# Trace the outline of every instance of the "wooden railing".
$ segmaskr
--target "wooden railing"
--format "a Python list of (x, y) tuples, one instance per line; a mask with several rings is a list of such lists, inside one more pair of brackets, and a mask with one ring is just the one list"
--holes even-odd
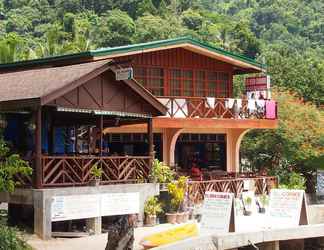
[(122, 157), (118, 156), (107, 157), (91, 156), (42, 156), (42, 186), (66, 186), (87, 185), (93, 177), (91, 174), (91, 168), (95, 165), (101, 167), (103, 171), (101, 180), (101, 184), (122, 183), (147, 182), (150, 168), (151, 157), (147, 156), (126, 156)]
[(161, 96), (163, 97), (158, 97), (159, 101), (163, 103), (168, 109), (166, 117), (177, 118), (225, 118), (229, 119), (233, 118), (238, 119), (266, 119), (265, 110), (265, 106), (262, 108), (259, 107), (252, 111), (248, 109), (248, 100), (244, 99), (240, 100), (238, 98), (238, 103), (239, 109), (234, 111), (233, 104), (233, 99), (231, 104), (228, 99), (224, 98), (189, 97), (175, 97)]
[(227, 192), (234, 193), (235, 197), (237, 197), (243, 192), (244, 186), (244, 180), (251, 180), (254, 185), (256, 194), (262, 194), (269, 193), (272, 188), (276, 188), (278, 185), (278, 178), (272, 176), (270, 177), (265, 177), (243, 178), (221, 179), (217, 180), (199, 181), (190, 181), (188, 185), (188, 189), (189, 199), (194, 203), (199, 203), (203, 201), (204, 195), (206, 191), (223, 192)]

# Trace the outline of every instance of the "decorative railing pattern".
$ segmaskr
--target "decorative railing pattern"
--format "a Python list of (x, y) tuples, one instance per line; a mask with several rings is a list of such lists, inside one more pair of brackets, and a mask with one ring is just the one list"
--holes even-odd
[(277, 177), (270, 176), (272, 177), (265, 177), (243, 178), (223, 179), (219, 179), (204, 181), (190, 181), (188, 185), (188, 192), (190, 201), (196, 204), (202, 202), (204, 198), (205, 191), (223, 192), (227, 192), (234, 193), (235, 197), (237, 197), (243, 192), (244, 186), (244, 180), (250, 180), (254, 181), (255, 189), (256, 194), (262, 194), (269, 193), (271, 189), (278, 186), (278, 181)]
[(42, 156), (42, 186), (63, 186), (86, 185), (93, 177), (91, 174), (91, 169), (95, 164), (102, 168), (101, 184), (120, 183), (147, 182), (150, 168), (151, 157), (147, 156), (126, 156), (122, 157), (118, 156), (107, 157), (91, 156)]
[(241, 99), (237, 99), (238, 108), (236, 110), (233, 103), (234, 99), (220, 98), (192, 97), (165, 97), (158, 97), (159, 101), (165, 105), (168, 109), (166, 116), (172, 118), (218, 118), (220, 119), (225, 118), (229, 119), (233, 118), (238, 119), (266, 119), (265, 110), (265, 106), (261, 107), (256, 106), (252, 112), (248, 106), (248, 100)]

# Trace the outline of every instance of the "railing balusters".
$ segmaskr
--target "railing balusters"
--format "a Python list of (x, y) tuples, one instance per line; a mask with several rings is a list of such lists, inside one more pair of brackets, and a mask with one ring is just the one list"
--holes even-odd
[(119, 183), (143, 181), (147, 181), (149, 173), (150, 167), (149, 163), (152, 157), (148, 156), (121, 156), (123, 157), (115, 156), (108, 157), (88, 156), (42, 156), (42, 169), (43, 167), (42, 178), (43, 186), (47, 187), (83, 185), (87, 185), (91, 177), (90, 171), (93, 165), (96, 163), (102, 168), (103, 172), (101, 184)]

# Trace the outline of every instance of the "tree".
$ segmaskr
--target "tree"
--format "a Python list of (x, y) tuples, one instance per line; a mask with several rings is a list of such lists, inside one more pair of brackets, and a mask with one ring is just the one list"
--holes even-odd
[(13, 192), (15, 188), (16, 185), (18, 184), (15, 179), (15, 175), (19, 174), (24, 175), (31, 175), (32, 171), (33, 170), (29, 167), (28, 163), (21, 159), (19, 155), (10, 153), (9, 149), (3, 139), (0, 136), (0, 192)]
[(281, 89), (274, 90), (274, 97), (277, 101), (279, 106), (279, 125), (278, 129), (272, 130), (255, 130), (248, 134), (243, 141), (241, 153), (243, 158), (252, 166), (258, 169), (265, 167), (270, 170), (285, 169), (289, 172), (293, 171), (301, 173), (306, 179), (307, 191), (314, 192), (315, 186), (313, 176), (318, 166), (312, 163), (316, 159), (323, 157), (324, 153), (324, 113), (316, 108), (316, 106), (310, 103), (306, 103), (295, 94)]
[(144, 15), (144, 13), (152, 14), (153, 15), (157, 14), (157, 10), (155, 6), (153, 5), (152, 0), (144, 0), (140, 2), (139, 2), (137, 6), (136, 13), (136, 14), (138, 17)]
[(101, 18), (98, 29), (95, 33), (96, 34), (95, 38), (97, 43), (99, 47), (110, 47), (115, 46), (126, 45), (132, 43), (132, 37), (135, 31), (135, 24), (133, 20), (126, 12), (122, 11), (116, 9), (108, 12), (103, 16)]

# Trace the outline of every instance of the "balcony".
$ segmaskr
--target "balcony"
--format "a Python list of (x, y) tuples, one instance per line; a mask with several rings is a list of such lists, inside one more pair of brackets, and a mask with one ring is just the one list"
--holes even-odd
[(168, 109), (166, 117), (173, 118), (202, 118), (225, 119), (260, 119), (277, 120), (277, 104), (275, 101), (267, 100), (241, 99), (223, 98), (201, 97), (168, 97), (164, 96), (162, 97), (158, 97), (159, 101), (165, 105)]

